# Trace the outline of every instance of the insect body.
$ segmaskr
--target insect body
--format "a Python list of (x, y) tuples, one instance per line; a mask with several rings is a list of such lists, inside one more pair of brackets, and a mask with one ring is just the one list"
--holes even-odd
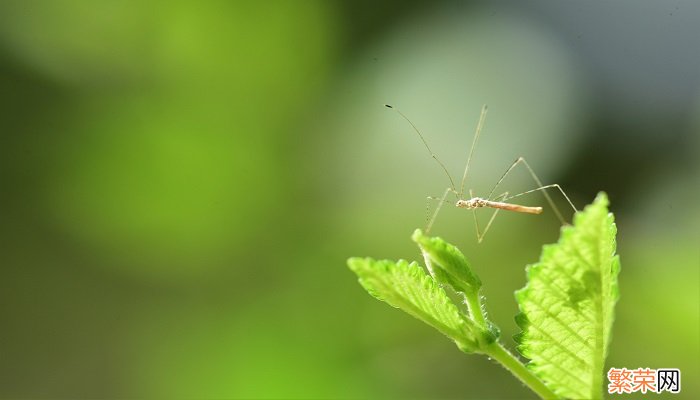
[(539, 214), (543, 211), (542, 207), (531, 207), (508, 203), (493, 201), (477, 197), (475, 197), (468, 200), (458, 200), (455, 206), (459, 208), (472, 209), (487, 207), (498, 209), (533, 214)]
[[(441, 167), (450, 181), (450, 186), (445, 191), (441, 198), (428, 197), (428, 200), (439, 200), (438, 206), (427, 224), (425, 232), (429, 232), (443, 204), (451, 192), (456, 198), (456, 207), (474, 211), (480, 208), (488, 207), (495, 209), (482, 233), (475, 212), (474, 217), (478, 242), (482, 241), (494, 220), (499, 210), (504, 210), (532, 214), (539, 214), (543, 212), (543, 207), (531, 207), (505, 202), (511, 199), (537, 191), (542, 191), (545, 198), (562, 224), (568, 224), (545, 189), (557, 188), (575, 212), (576, 208), (561, 187), (557, 184), (544, 185), (524, 158), (520, 157), (508, 168), (491, 190), (487, 198), (475, 197), (470, 189), (470, 199), (464, 199), (465, 185), (474, 151), (484, 124), (488, 106), (483, 106), (469, 153), (459, 191), (457, 191), (453, 180), (447, 169), (432, 151), (418, 128), (400, 111), (387, 103), (386, 107), (394, 110), (409, 123), (418, 135), (431, 156)], [(523, 165), (538, 186), (537, 188), (513, 195), (507, 192), (494, 196), (495, 191), (512, 170), (519, 165)]]

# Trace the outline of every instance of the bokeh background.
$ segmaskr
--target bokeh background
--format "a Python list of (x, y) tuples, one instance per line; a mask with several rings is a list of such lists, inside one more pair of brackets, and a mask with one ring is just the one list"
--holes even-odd
[[(0, 398), (533, 398), (508, 372), (482, 357), (463, 355), (449, 340), (414, 319), (367, 296), (344, 263), (349, 256), (420, 259), (409, 234), (425, 223), (425, 196), (441, 194), (449, 181), (405, 121), (382, 105), (397, 105), (420, 129), (452, 174), (460, 177), (482, 103), (490, 109), (467, 186), (483, 196), (517, 156), (525, 156), (546, 183), (559, 182), (579, 208), (606, 190), (618, 222), (621, 293), (608, 367), (681, 368), (683, 398), (700, 397), (700, 4), (693, 1), (431, 1), (275, 1), (263, 2), (3, 1), (0, 7)], [(557, 240), (559, 224), (550, 209), (539, 217), (501, 213), (482, 245), (477, 245), (471, 214), (449, 207), (442, 212), (433, 231), (463, 249), (484, 282), (488, 310), (511, 349), (517, 309), (512, 292), (525, 284), (524, 266), (537, 260), (541, 245)], [(512, 173), (502, 188), (513, 193), (534, 187), (525, 170)], [(541, 194), (521, 198), (525, 204), (543, 205)], [(555, 196), (567, 219), (572, 211)]]

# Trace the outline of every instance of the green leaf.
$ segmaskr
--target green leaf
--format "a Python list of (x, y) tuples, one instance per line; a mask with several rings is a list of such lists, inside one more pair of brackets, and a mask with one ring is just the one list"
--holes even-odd
[(454, 246), (437, 237), (429, 237), (424, 235), (420, 229), (416, 229), (411, 239), (418, 244), (424, 256), (427, 268), (438, 282), (452, 286), (458, 292), (477, 294), (482, 284), (479, 278), (472, 270), (463, 254)]
[(521, 312), (515, 319), (523, 331), (516, 338), (518, 349), (523, 355), (531, 360), (528, 366), (545, 384), (559, 396), (567, 398), (602, 398), (602, 391), (604, 362), (608, 351), (614, 314), (614, 306), (618, 297), (617, 277), (620, 269), (619, 258), (616, 254), (616, 228), (612, 214), (608, 212), (608, 199), (604, 193), (600, 193), (594, 202), (574, 216), (574, 225), (563, 227), (558, 244), (544, 246), (539, 262), (527, 267), (527, 286), (515, 293)]
[(473, 351), (477, 345), (474, 332), (476, 328), (473, 322), (462, 317), (457, 307), (450, 299), (442, 288), (415, 262), (409, 263), (403, 260), (396, 262), (385, 260), (375, 260), (371, 258), (352, 258), (348, 260), (348, 267), (358, 275), (360, 284), (374, 297), (402, 310), (432, 326), (455, 341), (461, 350), (467, 352)]
[(416, 229), (411, 239), (417, 243), (423, 254), (427, 268), (438, 283), (449, 286), (455, 291), (462, 294), (469, 311), (469, 318), (482, 328), (477, 334), (478, 342), (482, 348), (497, 340), (500, 335), (500, 329), (486, 318), (485, 308), (479, 293), (482, 284), (479, 278), (473, 271), (463, 254), (458, 248), (437, 237), (431, 237), (424, 235), (420, 229)]

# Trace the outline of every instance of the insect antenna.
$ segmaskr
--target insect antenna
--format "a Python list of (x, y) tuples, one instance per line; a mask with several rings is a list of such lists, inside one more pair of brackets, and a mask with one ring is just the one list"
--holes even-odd
[(460, 198), (464, 196), (464, 189), (470, 166), (473, 154), (475, 149), (483, 127), (488, 109), (487, 104), (483, 104), (479, 120), (476, 129), (470, 150), (461, 183), (461, 185), (459, 194)]
[(445, 166), (437, 157), (432, 151), (424, 137), (414, 123), (398, 109), (388, 104), (385, 104), (385, 108), (386, 107), (395, 111), (396, 112), (411, 125), (414, 130), (418, 135), (426, 148), (429, 152), (432, 158), (438, 163), (445, 173), (449, 179), (452, 190), (457, 197), (456, 185), (455, 187), (454, 181)]

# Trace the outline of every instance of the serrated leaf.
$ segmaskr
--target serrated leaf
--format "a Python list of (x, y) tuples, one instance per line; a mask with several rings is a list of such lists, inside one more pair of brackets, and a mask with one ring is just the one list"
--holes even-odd
[(476, 346), (473, 322), (463, 318), (457, 307), (450, 299), (443, 289), (415, 262), (409, 263), (403, 260), (396, 262), (385, 260), (375, 260), (371, 258), (352, 258), (347, 261), (350, 269), (358, 275), (360, 284), (374, 297), (402, 310), (432, 326), (455, 341), (462, 351), (469, 352), (474, 350)]
[(527, 366), (559, 396), (567, 398), (601, 398), (602, 392), (604, 362), (608, 351), (614, 314), (614, 306), (618, 296), (617, 276), (620, 268), (619, 258), (616, 254), (616, 228), (613, 215), (608, 212), (608, 199), (604, 193), (600, 193), (594, 202), (574, 216), (574, 225), (563, 227), (558, 244), (544, 246), (539, 262), (527, 267), (527, 286), (515, 293), (521, 312), (515, 319), (523, 332), (516, 336), (519, 351), (531, 360)]

